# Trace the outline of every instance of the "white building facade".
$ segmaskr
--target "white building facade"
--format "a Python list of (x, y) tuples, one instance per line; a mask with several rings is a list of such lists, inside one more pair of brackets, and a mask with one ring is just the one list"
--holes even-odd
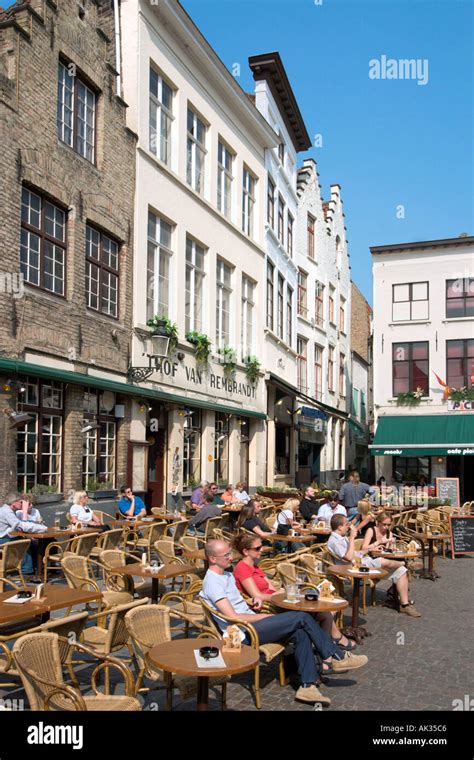
[(371, 447), (375, 458), (377, 478), (384, 474), (388, 482), (402, 478), (406, 481), (415, 482), (423, 475), (433, 485), (438, 477), (460, 478), (460, 499), (473, 499), (474, 492), (474, 237), (462, 236), (452, 239), (372, 247), (374, 290), (374, 331), (373, 338), (374, 374), (375, 438)]
[(322, 200), (316, 161), (308, 157), (298, 172), (297, 252), (295, 260), (298, 280), (297, 297), (297, 358), (299, 399), (302, 412), (298, 420), (299, 443), (298, 450), (299, 480), (302, 485), (310, 480), (336, 485), (339, 474), (347, 466), (348, 422), (350, 407), (351, 367), (350, 336), (351, 330), (351, 294), (350, 269), (340, 185), (331, 185), (330, 201)]
[[(266, 481), (266, 396), (263, 372), (254, 381), (246, 370), (245, 359), (256, 355), (263, 366), (263, 331), (256, 316), (264, 310), (266, 168), (265, 148), (277, 148), (276, 135), (232, 77), (180, 5), (169, 0), (154, 4), (124, 0), (121, 4), (123, 94), (128, 106), (128, 125), (138, 136), (135, 228), (134, 307), (134, 331), (131, 364), (135, 368), (148, 365), (149, 318), (166, 317), (177, 327), (178, 343), (166, 358), (157, 360), (156, 372), (142, 382), (145, 402), (136, 405), (130, 446), (136, 490), (147, 490), (149, 504), (180, 504), (202, 477), (222, 484), (245, 479), (251, 488)], [(198, 361), (195, 343), (211, 347), (207, 362)]]

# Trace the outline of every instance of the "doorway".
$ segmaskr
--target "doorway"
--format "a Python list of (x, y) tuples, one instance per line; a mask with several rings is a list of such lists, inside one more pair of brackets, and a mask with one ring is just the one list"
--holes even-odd
[[(146, 501), (148, 507), (159, 507), (166, 504), (166, 494), (165, 490), (166, 474), (166, 462), (167, 440), (168, 417), (167, 413), (163, 410), (153, 408), (150, 412), (149, 421), (147, 428), (147, 440), (150, 444), (148, 452), (148, 487)], [(158, 421), (158, 428), (156, 431), (156, 424)]]

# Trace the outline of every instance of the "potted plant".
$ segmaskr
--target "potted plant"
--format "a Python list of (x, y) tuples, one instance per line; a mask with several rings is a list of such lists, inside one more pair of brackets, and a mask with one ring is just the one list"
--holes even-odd
[(105, 481), (101, 481), (96, 478), (88, 478), (86, 487), (87, 495), (91, 498), (97, 499), (102, 498), (114, 498), (117, 496), (117, 492), (113, 485), (113, 482), (109, 480)]
[(260, 363), (256, 356), (248, 356), (244, 361), (245, 367), (245, 371), (248, 381), (252, 384), (258, 383), (260, 368), (261, 364)]
[(224, 346), (223, 348), (218, 349), (218, 352), (221, 356), (221, 362), (224, 368), (224, 375), (228, 378), (232, 377), (235, 374), (237, 366), (236, 359), (236, 352), (232, 348), (228, 346)]
[(459, 389), (454, 388), (450, 389), (448, 397), (450, 400), (458, 402), (463, 401), (474, 401), (474, 387), (471, 388), (463, 387)]
[(169, 339), (169, 352), (174, 352), (178, 345), (178, 331), (177, 324), (172, 322), (168, 317), (156, 315), (147, 321), (147, 326), (153, 329), (153, 334), (168, 337)]
[(423, 388), (417, 387), (416, 391), (411, 391), (399, 393), (397, 397), (397, 405), (402, 406), (414, 406), (419, 405), (424, 394)]
[(56, 503), (63, 500), (63, 493), (57, 493), (57, 487), (44, 484), (37, 484), (28, 491), (28, 495), (32, 497), (35, 504)]
[(196, 362), (203, 365), (207, 365), (211, 351), (211, 340), (207, 335), (199, 333), (196, 331), (191, 331), (185, 334), (186, 340), (195, 347), (195, 352)]

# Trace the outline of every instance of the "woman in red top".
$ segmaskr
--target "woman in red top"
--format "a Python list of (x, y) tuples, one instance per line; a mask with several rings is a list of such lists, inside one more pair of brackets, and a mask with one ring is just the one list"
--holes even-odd
[[(246, 534), (238, 534), (233, 541), (233, 547), (244, 557), (236, 565), (233, 572), (237, 587), (240, 592), (252, 598), (271, 602), (272, 595), (278, 590), (258, 566), (262, 548), (262, 539), (258, 536), (253, 536)], [(328, 612), (316, 614), (315, 618), (323, 630), (325, 630), (342, 649), (350, 651), (355, 648), (355, 644), (345, 637), (334, 623), (333, 613)]]

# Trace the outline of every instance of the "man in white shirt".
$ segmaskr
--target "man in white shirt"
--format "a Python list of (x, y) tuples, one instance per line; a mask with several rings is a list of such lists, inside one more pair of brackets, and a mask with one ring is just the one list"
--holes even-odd
[(43, 522), (39, 510), (33, 506), (33, 504), (26, 495), (21, 498), (22, 509), (16, 509), (16, 513), (17, 518), (24, 521), (28, 521), (40, 524)]
[(331, 520), (334, 515), (339, 514), (347, 516), (347, 512), (345, 507), (339, 503), (339, 498), (337, 494), (332, 494), (327, 500), (320, 508), (318, 512), (318, 519), (325, 520), (329, 526)]
[(205, 550), (209, 565), (200, 595), (216, 613), (215, 618), (220, 629), (225, 632), (228, 622), (217, 616), (219, 612), (234, 619), (251, 623), (258, 633), (260, 644), (292, 640), (295, 647), (295, 653), (301, 685), (294, 697), (299, 701), (329, 705), (331, 700), (320, 693), (316, 685), (318, 673), (313, 651), (314, 646), (328, 669), (321, 672), (335, 673), (364, 666), (368, 660), (366, 656), (343, 652), (320, 627), (309, 613), (295, 611), (285, 612), (273, 615), (259, 612), (262, 605), (261, 600), (253, 599), (253, 610), (247, 604), (238, 590), (233, 574), (226, 569), (232, 565), (232, 551), (228, 542), (213, 539), (206, 544)]
[[(36, 522), (23, 519), (23, 514), (27, 513), (28, 505), (27, 501), (22, 502), (21, 498), (15, 493), (10, 493), (7, 497), (6, 502), (0, 509), (0, 545), (11, 541), (18, 540), (21, 536), (10, 536), (14, 532), (32, 532), (39, 533), (47, 531), (47, 527)], [(35, 541), (30, 541), (30, 545), (23, 559), (21, 568), (24, 575), (32, 575), (35, 571), (37, 555), (37, 547)], [(17, 515), (17, 510), (22, 516), (20, 519)]]

